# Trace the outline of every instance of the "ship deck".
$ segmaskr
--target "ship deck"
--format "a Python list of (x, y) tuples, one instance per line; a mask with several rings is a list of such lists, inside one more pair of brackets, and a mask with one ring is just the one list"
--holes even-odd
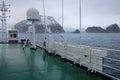
[(106, 80), (94, 74), (91, 74), (84, 70), (79, 67), (75, 66), (72, 64), (66, 61), (61, 59), (60, 57), (56, 56), (50, 55), (46, 52), (40, 48), (39, 47), (36, 51), (34, 50), (30, 50), (30, 48), (29, 47), (25, 47), (24, 51), (21, 44), (0, 44), (0, 80)]

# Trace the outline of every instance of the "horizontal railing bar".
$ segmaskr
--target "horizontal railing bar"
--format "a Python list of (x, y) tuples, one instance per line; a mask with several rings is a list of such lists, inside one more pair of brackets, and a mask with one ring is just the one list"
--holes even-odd
[(118, 62), (120, 62), (120, 60), (118, 59), (111, 58), (107, 57), (103, 57), (95, 55), (91, 55), (94, 56), (102, 58), (107, 59)]
[(110, 66), (103, 64), (104, 67), (107, 67), (115, 70), (120, 72), (120, 69), (114, 68)]
[[(108, 67), (117, 71), (120, 71), (119, 69), (109, 66), (103, 64), (103, 66)], [(64, 52), (58, 49), (59, 51)], [(94, 56), (98, 57), (98, 56), (94, 55)], [(99, 56), (99, 57), (101, 57)], [(107, 57), (106, 57), (107, 58)], [(110, 58), (109, 59), (110, 59)], [(115, 60), (115, 59), (114, 59)]]
[[(120, 50), (110, 49), (99, 47), (92, 47), (92, 49), (97, 49), (111, 51), (115, 51), (120, 52)], [(99, 56), (95, 55), (93, 55), (89, 54), (92, 56), (100, 57), (101, 58), (108, 59), (113, 61), (120, 62), (120, 60), (112, 58), (104, 57)], [(109, 68), (120, 72), (120, 69), (115, 68), (111, 66), (103, 64), (102, 66), (107, 67)], [(114, 79), (120, 79), (118, 78), (113, 76), (108, 74), (109, 73), (102, 72), (101, 73), (106, 75)], [(43, 43), (43, 41), (37, 41), (35, 42), (42, 43)], [(58, 49), (59, 51), (64, 53), (64, 52)], [(83, 54), (79, 53), (81, 54), (79, 55), (85, 55)], [(44, 48), (43, 45), (42, 48)], [(78, 48), (78, 45), (77, 46)], [(40, 47), (41, 47), (41, 46), (40, 45)], [(70, 52), (69, 51), (69, 53), (70, 53)], [(99, 63), (99, 65), (100, 65), (100, 64)]]
[(120, 78), (118, 78), (112, 75), (108, 74), (104, 72), (100, 72), (100, 73), (109, 77), (116, 80), (120, 80)]
[(94, 49), (95, 48), (96, 49), (100, 49), (109, 51), (113, 51), (120, 52), (120, 50), (112, 49), (99, 47), (91, 47)]

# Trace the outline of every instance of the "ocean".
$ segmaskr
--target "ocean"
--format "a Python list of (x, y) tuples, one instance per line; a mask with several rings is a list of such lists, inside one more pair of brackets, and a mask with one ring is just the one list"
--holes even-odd
[[(86, 45), (94, 47), (100, 47), (114, 49), (120, 49), (120, 33), (81, 33), (81, 38), (82, 36), (81, 41), (82, 45)], [(77, 45), (81, 44), (80, 43), (80, 34), (66, 33), (63, 35), (66, 37), (68, 44)], [(45, 34), (36, 34), (36, 40), (41, 41), (43, 41), (45, 37)], [(60, 42), (61, 40), (61, 36), (60, 38), (61, 34), (50, 34), (54, 37), (55, 41)], [(29, 34), (21, 34), (23, 33), (19, 34), (19, 38), (21, 39), (22, 38), (29, 38), (29, 35), (28, 37)]]

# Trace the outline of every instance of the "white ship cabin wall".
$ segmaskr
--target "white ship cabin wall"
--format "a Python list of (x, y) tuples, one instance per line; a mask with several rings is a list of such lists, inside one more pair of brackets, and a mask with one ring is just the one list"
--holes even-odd
[(18, 30), (9, 30), (8, 33), (8, 42), (11, 43), (18, 43)]

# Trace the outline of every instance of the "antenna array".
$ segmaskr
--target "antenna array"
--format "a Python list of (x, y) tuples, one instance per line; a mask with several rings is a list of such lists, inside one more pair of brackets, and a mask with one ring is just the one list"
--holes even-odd
[(6, 42), (7, 38), (7, 34), (6, 23), (7, 19), (10, 18), (9, 14), (7, 13), (10, 13), (9, 7), (10, 9), (10, 4), (6, 5), (4, 0), (2, 2), (2, 4), (0, 4), (0, 16), (1, 14), (0, 19), (2, 23), (1, 29), (2, 33), (2, 42)]

